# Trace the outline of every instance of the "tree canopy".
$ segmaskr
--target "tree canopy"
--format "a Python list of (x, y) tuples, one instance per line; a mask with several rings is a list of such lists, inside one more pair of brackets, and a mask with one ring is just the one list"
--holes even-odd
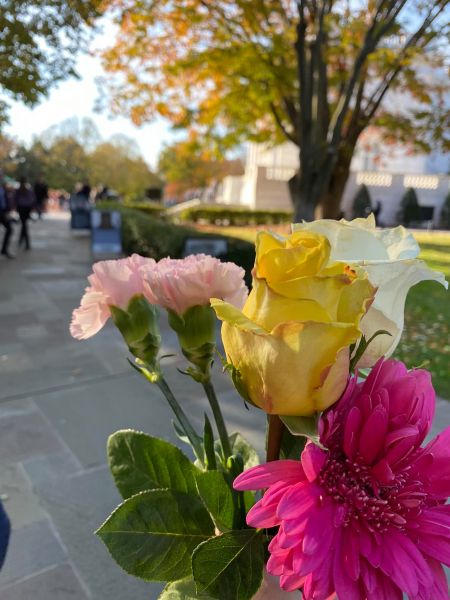
[(35, 181), (40, 174), (51, 188), (73, 191), (77, 183), (88, 181), (95, 186), (104, 185), (122, 195), (144, 195), (146, 189), (161, 186), (160, 180), (149, 168), (140, 154), (133, 141), (125, 136), (113, 137), (106, 141), (102, 139), (91, 120), (85, 119), (80, 121), (74, 120), (64, 122), (45, 131), (28, 146), (18, 143), (6, 136), (0, 136), (0, 157), (5, 173), (12, 177), (26, 176), (30, 181)]
[(439, 143), (448, 147), (446, 81), (443, 71), (447, 54), (442, 42), (448, 20), (444, 13), (449, 0), (354, 0), (158, 0), (106, 0), (120, 27), (114, 45), (103, 53), (104, 64), (113, 78), (106, 85), (111, 95), (113, 111), (129, 114), (137, 124), (162, 114), (177, 127), (193, 129), (226, 148), (247, 140), (278, 142), (287, 139), (299, 146), (301, 168), (297, 193), (298, 204), (310, 209), (319, 204), (329, 205), (331, 214), (339, 209), (332, 197), (340, 198), (358, 136), (370, 122), (376, 125), (388, 139), (406, 142), (424, 151)]
[(205, 148), (201, 141), (193, 134), (187, 139), (164, 145), (159, 157), (158, 162), (158, 171), (166, 183), (165, 196), (174, 199), (181, 200), (186, 192), (196, 189), (203, 189), (211, 184), (219, 182), (224, 177), (229, 174), (242, 174), (243, 168), (239, 159), (229, 160), (220, 159), (212, 149)]
[(0, 103), (3, 119), (5, 119), (6, 99), (8, 97), (33, 105), (48, 93), (49, 88), (62, 79), (75, 74), (74, 67), (77, 51), (85, 46), (89, 31), (100, 14), (101, 0), (1, 0), (0, 5), (0, 91), (3, 96)]

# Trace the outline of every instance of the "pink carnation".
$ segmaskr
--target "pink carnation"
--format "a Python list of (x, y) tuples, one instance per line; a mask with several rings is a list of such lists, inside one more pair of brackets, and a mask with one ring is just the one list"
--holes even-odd
[[(79, 307), (73, 311), (72, 320), (70, 327), (71, 335), (78, 339), (86, 339), (96, 334), (104, 325), (110, 316), (110, 305), (126, 308), (132, 296), (144, 293), (143, 281), (140, 272), (141, 266), (154, 266), (156, 261), (134, 254), (130, 257), (116, 260), (99, 261), (93, 265), (93, 273), (88, 278), (90, 286), (86, 288)], [(154, 299), (149, 290), (146, 290), (146, 297), (153, 304)]]
[(245, 274), (244, 270), (231, 262), (222, 262), (218, 259), (204, 254), (189, 255), (183, 259), (164, 258), (149, 269), (146, 265), (142, 270), (147, 284), (146, 288), (154, 294), (157, 304), (181, 314), (191, 307), (197, 305), (207, 305), (212, 297), (221, 299), (241, 308), (247, 298), (248, 292), (243, 280)]
[(321, 421), (321, 440), (324, 450), (309, 442), (299, 461), (283, 459), (250, 469), (235, 479), (234, 487), (240, 490), (268, 489), (247, 515), (247, 524), (260, 528), (279, 527), (269, 546), (268, 573), (279, 576), (281, 588), (289, 591), (301, 589), (305, 600), (323, 600), (337, 597), (341, 600), (402, 600), (403, 592), (411, 600), (447, 600), (449, 596), (446, 579), (441, 563), (450, 566), (450, 505), (445, 504), (450, 492), (450, 427), (423, 448), (422, 443), (430, 428), (435, 408), (435, 396), (429, 373), (419, 369), (408, 372), (401, 362), (380, 360), (364, 383), (358, 383), (353, 377), (341, 400), (325, 413)]

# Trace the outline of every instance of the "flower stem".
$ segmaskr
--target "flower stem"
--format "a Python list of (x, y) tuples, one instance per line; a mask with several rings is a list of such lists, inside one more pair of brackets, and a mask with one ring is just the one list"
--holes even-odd
[(156, 382), (155, 382), (166, 398), (172, 410), (190, 442), (196, 456), (203, 465), (204, 460), (204, 453), (200, 438), (195, 431), (187, 416), (173, 394), (167, 382), (161, 374), (159, 376)]
[(225, 462), (228, 457), (232, 455), (232, 451), (226, 426), (220, 407), (211, 379), (208, 379), (202, 383), (204, 389), (210, 405), (215, 421), (224, 454)]
[(266, 458), (267, 462), (278, 460), (280, 452), (284, 428), (285, 427), (278, 415), (269, 415), (268, 419), (269, 421), (268, 428), (267, 445)]

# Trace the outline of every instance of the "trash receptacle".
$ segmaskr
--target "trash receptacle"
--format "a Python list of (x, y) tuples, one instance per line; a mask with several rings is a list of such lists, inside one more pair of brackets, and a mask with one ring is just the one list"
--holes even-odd
[(83, 197), (79, 197), (76, 195), (71, 198), (69, 204), (70, 208), (71, 216), (70, 226), (72, 230), (83, 230), (90, 229), (91, 223), (91, 206), (88, 200)]
[(91, 229), (91, 247), (92, 253), (95, 258), (108, 257), (116, 257), (122, 255), (121, 219), (121, 215), (119, 211), (103, 210), (93, 209), (91, 213), (90, 225)]

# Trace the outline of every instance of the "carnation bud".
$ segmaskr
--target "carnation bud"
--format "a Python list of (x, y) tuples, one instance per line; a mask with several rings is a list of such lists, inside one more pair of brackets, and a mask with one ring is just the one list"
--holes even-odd
[(150, 366), (155, 367), (156, 363), (161, 341), (157, 319), (158, 316), (156, 307), (148, 302), (143, 295), (139, 294), (132, 297), (126, 309), (124, 310), (116, 306), (110, 306), (112, 320), (121, 333), (130, 351), (134, 356)]
[(210, 378), (210, 368), (213, 360), (216, 343), (216, 318), (215, 313), (209, 305), (197, 305), (188, 309), (181, 315), (169, 309), (168, 311), (169, 319), (169, 324), (176, 333), (184, 356), (196, 367), (199, 375), (206, 379)]

